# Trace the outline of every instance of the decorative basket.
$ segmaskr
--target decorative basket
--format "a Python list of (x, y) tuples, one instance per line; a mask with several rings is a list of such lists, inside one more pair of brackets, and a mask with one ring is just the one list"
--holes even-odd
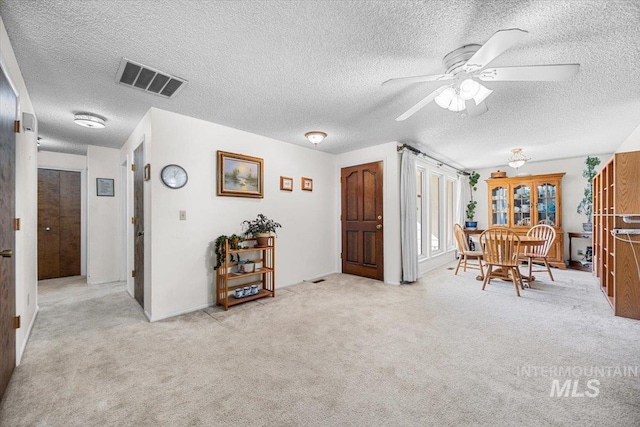
[(505, 178), (506, 176), (506, 172), (498, 170), (498, 171), (493, 172), (491, 173), (491, 177), (492, 179), (497, 178)]

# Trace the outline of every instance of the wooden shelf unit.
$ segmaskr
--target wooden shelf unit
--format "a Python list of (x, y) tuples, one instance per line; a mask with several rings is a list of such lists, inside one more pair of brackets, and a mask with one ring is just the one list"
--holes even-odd
[(512, 229), (519, 235), (525, 235), (532, 226), (541, 223), (553, 226), (556, 231), (556, 238), (549, 252), (548, 260), (550, 265), (566, 270), (566, 264), (564, 258), (564, 233), (562, 229), (562, 193), (561, 182), (565, 173), (555, 173), (557, 174), (534, 175), (519, 177), (499, 178), (487, 179), (488, 191), (488, 221), (489, 227), (496, 227), (503, 226)]
[[(229, 240), (225, 240), (224, 248), (225, 254), (222, 264), (218, 267), (216, 277), (216, 304), (224, 307), (225, 311), (230, 307), (235, 305), (254, 300), (267, 297), (275, 297), (275, 236), (269, 237), (268, 246), (262, 247), (255, 246), (244, 249), (230, 249)], [(247, 273), (233, 273), (229, 271), (238, 264), (231, 261), (231, 255), (249, 254), (257, 254), (263, 258), (256, 258), (249, 256), (245, 259), (251, 259), (257, 263), (262, 262), (262, 267), (258, 270)], [(255, 285), (260, 286), (258, 294), (247, 296), (240, 298), (235, 298), (234, 290), (240, 288)], [(255, 242), (255, 239), (247, 239), (248, 242)], [(239, 280), (236, 285), (231, 285), (235, 280)]]
[[(635, 220), (640, 220), (640, 198), (637, 193), (640, 182), (640, 151), (615, 154), (594, 179), (593, 184), (593, 261), (594, 273), (599, 279), (602, 290), (617, 316), (640, 319), (640, 278), (636, 259), (640, 259), (640, 235), (613, 235), (611, 231), (615, 229), (640, 229), (640, 223), (626, 223), (623, 218), (628, 216)], [(629, 243), (628, 239), (638, 243)]]

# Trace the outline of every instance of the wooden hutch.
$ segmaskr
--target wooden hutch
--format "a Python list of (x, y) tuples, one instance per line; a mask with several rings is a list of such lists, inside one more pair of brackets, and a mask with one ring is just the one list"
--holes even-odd
[(488, 191), (488, 221), (489, 227), (507, 227), (524, 236), (533, 225), (546, 224), (556, 228), (556, 238), (549, 252), (548, 260), (550, 265), (563, 269), (567, 268), (564, 258), (564, 233), (562, 229), (562, 215), (561, 181), (565, 173), (558, 173), (554, 174), (532, 175), (519, 177), (499, 178), (487, 179)]

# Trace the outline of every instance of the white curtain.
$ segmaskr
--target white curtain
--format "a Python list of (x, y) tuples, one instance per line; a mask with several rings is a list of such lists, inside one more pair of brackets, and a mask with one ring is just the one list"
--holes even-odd
[(406, 149), (402, 152), (401, 169), (400, 193), (401, 227), (401, 247), (402, 269), (402, 283), (414, 282), (419, 279), (417, 225), (417, 208), (416, 201), (417, 197), (416, 180), (416, 156)]
[(455, 204), (454, 202), (455, 210), (454, 217), (456, 222), (463, 226), (464, 226), (465, 217), (466, 213), (465, 212), (466, 208), (464, 205), (465, 192), (465, 188), (466, 176), (462, 175), (458, 175), (458, 182), (457, 189), (455, 197)]

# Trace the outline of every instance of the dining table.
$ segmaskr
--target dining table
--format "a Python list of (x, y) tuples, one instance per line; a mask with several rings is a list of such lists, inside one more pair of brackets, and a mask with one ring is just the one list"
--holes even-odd
[[(521, 250), (527, 251), (533, 248), (544, 245), (546, 243), (546, 239), (539, 238), (531, 236), (523, 235), (525, 236), (519, 235), (520, 242), (520, 246)], [(520, 272), (525, 287), (529, 287), (529, 282), (535, 281), (535, 276), (525, 276)], [(511, 281), (509, 277), (508, 272), (505, 271), (503, 280)], [(480, 281), (484, 280), (484, 274), (476, 276), (476, 280)], [(474, 235), (477, 233), (467, 233), (470, 235)], [(499, 269), (494, 271), (494, 273), (501, 271)], [(481, 230), (477, 235), (482, 233)]]

